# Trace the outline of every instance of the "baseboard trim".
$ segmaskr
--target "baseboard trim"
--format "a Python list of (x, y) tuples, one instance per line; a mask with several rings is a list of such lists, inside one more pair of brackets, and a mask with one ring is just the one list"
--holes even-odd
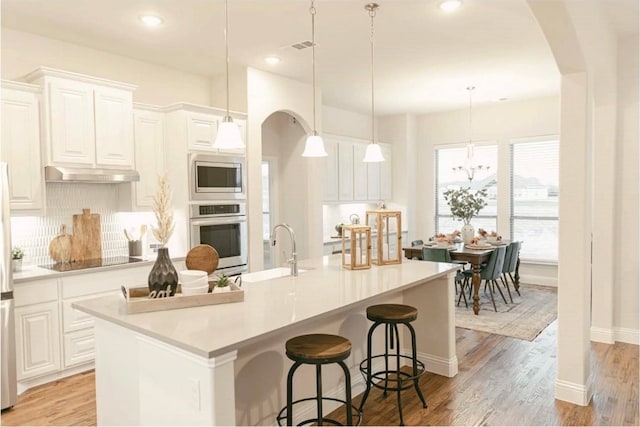
[(41, 385), (58, 380), (94, 369), (95, 365), (92, 359), (92, 361), (56, 372), (32, 378), (17, 381), (17, 394), (19, 395), (32, 388)]
[(457, 356), (448, 359), (424, 353), (418, 352), (418, 359), (424, 363), (426, 371), (448, 377), (454, 377), (458, 372), (458, 361)]
[(593, 376), (590, 374), (585, 385), (556, 379), (555, 384), (555, 397), (556, 399), (582, 406), (588, 406), (593, 396)]
[(519, 280), (521, 284), (531, 284), (547, 286), (556, 287), (558, 286), (557, 277), (542, 276), (534, 275), (520, 274)]
[(640, 345), (640, 331), (636, 329), (624, 328), (618, 327), (614, 327), (613, 334), (615, 338), (615, 341), (638, 345)]
[(613, 344), (615, 341), (615, 337), (614, 330), (606, 328), (601, 328), (592, 326), (590, 330), (590, 340), (596, 342), (609, 344)]

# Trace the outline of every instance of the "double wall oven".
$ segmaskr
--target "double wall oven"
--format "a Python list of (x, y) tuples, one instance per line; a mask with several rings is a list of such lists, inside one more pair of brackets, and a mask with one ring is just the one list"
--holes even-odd
[(219, 255), (219, 263), (216, 273), (223, 273), (228, 276), (247, 272), (248, 235), (247, 231), (245, 161), (243, 157), (231, 156), (218, 156), (193, 153), (190, 157), (190, 242), (192, 248), (203, 243), (215, 248)]

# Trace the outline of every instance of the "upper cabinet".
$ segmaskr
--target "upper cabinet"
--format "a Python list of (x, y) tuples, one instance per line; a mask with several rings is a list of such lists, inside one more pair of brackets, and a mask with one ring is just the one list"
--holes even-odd
[(323, 138), (328, 155), (325, 161), (325, 188), (324, 201), (333, 202), (378, 201), (391, 199), (392, 179), (392, 150), (389, 144), (380, 144), (385, 161), (380, 163), (367, 163), (363, 161), (368, 141), (353, 138), (324, 134)]
[(132, 93), (137, 86), (78, 74), (42, 67), (26, 76), (27, 81), (39, 84), (43, 87), (44, 98), (42, 108), (43, 114), (45, 161), (46, 165), (96, 167), (130, 169), (134, 167), (133, 120)]
[[(200, 151), (212, 153), (243, 155), (245, 154), (245, 149), (217, 149), (213, 147), (217, 134), (217, 130), (225, 115), (225, 111), (215, 108), (184, 103), (170, 105), (164, 109), (170, 116), (169, 124), (172, 133), (175, 132), (180, 139), (186, 141), (186, 147), (188, 151)], [(238, 125), (242, 139), (246, 147), (246, 119), (243, 114), (236, 113), (232, 113), (233, 120)]]
[(157, 111), (141, 109), (134, 109), (134, 129), (135, 147), (136, 169), (140, 175), (140, 181), (133, 183), (134, 195), (134, 206), (138, 208), (151, 208), (153, 203), (153, 198), (157, 191), (157, 177), (164, 172), (165, 166), (164, 114)]
[(43, 179), (40, 150), (39, 104), (40, 90), (39, 86), (7, 81), (2, 81), (2, 88), (0, 92), (1, 140), (1, 160), (7, 162), (9, 166), (10, 204), (12, 213), (18, 211), (31, 214), (41, 214), (44, 206)]

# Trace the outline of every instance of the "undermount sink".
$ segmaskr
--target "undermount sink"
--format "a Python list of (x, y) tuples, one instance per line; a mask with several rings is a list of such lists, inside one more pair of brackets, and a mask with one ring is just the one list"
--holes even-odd
[[(250, 273), (242, 274), (242, 281), (247, 283), (258, 282), (288, 276), (290, 276), (291, 271), (290, 267), (279, 267), (271, 269)], [(306, 269), (298, 269), (298, 273), (299, 275), (307, 271)]]

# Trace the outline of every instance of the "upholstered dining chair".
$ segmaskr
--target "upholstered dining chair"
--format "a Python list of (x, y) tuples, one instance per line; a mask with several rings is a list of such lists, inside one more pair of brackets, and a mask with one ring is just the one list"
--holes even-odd
[(508, 275), (512, 282), (514, 286), (514, 290), (520, 295), (519, 287), (516, 283), (512, 275), (515, 272), (519, 255), (520, 250), (522, 243), (521, 241), (513, 241), (507, 246), (506, 251), (504, 265), (502, 270), (502, 274), (500, 278), (502, 282), (507, 289), (512, 303), (513, 301), (510, 290), (508, 281), (507, 276)]
[(424, 244), (423, 240), (419, 239), (417, 240), (415, 240), (411, 242), (411, 246), (413, 247), (414, 246), (419, 246)]
[[(482, 269), (480, 273), (480, 280), (485, 280), (485, 292), (487, 287), (489, 288), (491, 298), (494, 309), (497, 313), (497, 309), (494, 297), (494, 290), (497, 288), (505, 304), (509, 304), (496, 280), (501, 277), (504, 264), (507, 247), (505, 246), (498, 246), (491, 254), (489, 259), (486, 264)], [(463, 274), (465, 278), (463, 285), (468, 285), (470, 288), (470, 297), (471, 299), (472, 285), (472, 270), (464, 270)]]
[[(423, 247), (423, 254), (422, 259), (423, 261), (444, 262), (448, 263), (461, 264), (461, 262), (452, 260), (449, 250), (446, 248), (439, 248)], [(458, 270), (456, 273), (455, 283), (456, 285), (456, 294), (458, 291), (458, 287), (460, 288), (460, 292), (461, 296), (464, 300), (465, 305), (468, 309), (468, 304), (466, 296), (464, 292), (462, 271)], [(458, 299), (458, 306), (460, 301), (460, 296)]]

